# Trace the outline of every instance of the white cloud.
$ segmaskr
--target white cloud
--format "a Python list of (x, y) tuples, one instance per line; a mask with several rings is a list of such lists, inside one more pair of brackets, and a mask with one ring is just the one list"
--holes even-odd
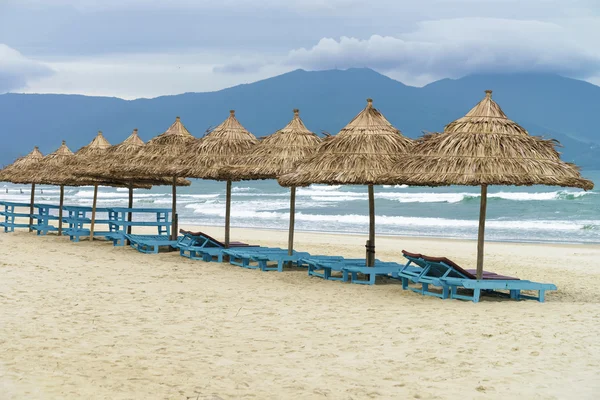
[(24, 56), (16, 50), (4, 44), (0, 44), (0, 94), (9, 91), (19, 89), (26, 86), (28, 80), (52, 75), (54, 71), (45, 64), (28, 58)]
[[(374, 35), (367, 39), (344, 37), (340, 39), (322, 38), (313, 48), (292, 50), (287, 57), (286, 64), (311, 69), (322, 69), (360, 67), (369, 67), (398, 76), (404, 76), (414, 81), (439, 77), (459, 77), (470, 73), (491, 72), (550, 72), (586, 78), (600, 73), (600, 53), (595, 46), (585, 47), (581, 44), (586, 40), (560, 25), (547, 22), (478, 18), (422, 22), (414, 32), (396, 37)], [(600, 20), (595, 27), (587, 26), (596, 36), (600, 38)]]

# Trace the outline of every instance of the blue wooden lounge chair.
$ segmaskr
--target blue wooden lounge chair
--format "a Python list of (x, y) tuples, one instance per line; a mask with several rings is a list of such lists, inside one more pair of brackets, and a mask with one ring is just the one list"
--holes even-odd
[[(180, 255), (195, 260), (200, 260), (208, 262), (213, 261), (216, 257), (216, 261), (223, 262), (224, 250), (226, 250), (225, 244), (202, 232), (193, 232), (180, 229), (180, 233), (184, 235), (179, 240), (175, 247), (180, 250)], [(259, 247), (240, 242), (230, 242), (229, 248), (240, 248)]]
[[(474, 302), (479, 302), (482, 291), (487, 292), (493, 292), (497, 293), (497, 290), (508, 290), (510, 298), (515, 300), (528, 299), (538, 300), (540, 302), (545, 302), (545, 292), (548, 290), (558, 290), (554, 284), (547, 284), (534, 282), (526, 280), (515, 280), (485, 279), (479, 280), (467, 278), (468, 279), (454, 278), (439, 278), (439, 280), (434, 280), (434, 284), (450, 289), (450, 298), (457, 299), (470, 300)], [(465, 294), (458, 294), (457, 288), (464, 288), (473, 290), (473, 295)], [(538, 296), (525, 295), (520, 292), (524, 290), (538, 292)]]
[(339, 256), (311, 256), (311, 257), (299, 259), (297, 263), (300, 266), (306, 265), (308, 268), (308, 275), (321, 278), (327, 280), (342, 281), (343, 277), (334, 276), (332, 273), (339, 272), (341, 273), (344, 265), (343, 261), (352, 262), (364, 263), (364, 259), (345, 259)]
[(29, 228), (31, 224), (27, 223), (19, 223), (14, 220), (17, 218), (28, 218), (32, 217), (32, 214), (26, 213), (20, 213), (15, 211), (15, 208), (25, 208), (29, 209), (30, 205), (25, 203), (16, 203), (12, 202), (1, 201), (0, 206), (4, 207), (4, 210), (0, 211), (0, 216), (4, 217), (4, 221), (0, 222), (0, 226), (4, 228), (4, 232), (14, 232), (14, 228)]
[[(449, 298), (479, 301), (481, 292), (492, 292), (506, 295), (506, 293), (497, 292), (497, 290), (509, 290), (508, 296), (513, 299), (535, 299), (543, 303), (546, 290), (556, 290), (556, 286), (552, 284), (544, 284), (523, 280), (513, 277), (500, 275), (493, 272), (484, 271), (481, 281), (476, 279), (475, 270), (464, 269), (452, 261), (444, 257), (432, 257), (420, 254), (410, 253), (403, 250), (403, 255), (410, 261), (395, 275), (402, 280), (402, 287), (425, 295), (439, 297), (444, 299)], [(538, 291), (538, 296), (521, 295), (521, 290), (529, 290)], [(458, 294), (459, 287), (473, 290), (473, 295)], [(428, 290), (430, 285), (441, 287), (441, 293)], [(409, 287), (409, 282), (420, 284), (420, 288)], [(419, 268), (411, 268), (411, 264), (418, 266)]]
[[(169, 236), (171, 231), (171, 223), (170, 218), (171, 209), (153, 208), (132, 208), (114, 207), (109, 209), (108, 208), (109, 228), (112, 233), (106, 236), (108, 239), (113, 241), (113, 245), (118, 246), (124, 246), (126, 242), (125, 234), (129, 231), (131, 227), (156, 227), (158, 236)], [(128, 221), (129, 212), (135, 215), (146, 215), (146, 220), (136, 220)]]
[[(404, 265), (393, 262), (383, 262), (376, 260), (375, 266), (372, 267), (368, 267), (364, 265), (347, 265), (342, 268), (343, 278), (344, 282), (350, 280), (353, 284), (364, 284), (371, 285), (375, 284), (377, 275), (390, 277), (404, 267)], [(365, 278), (360, 279), (359, 274), (365, 277)]]
[(140, 252), (150, 254), (157, 254), (160, 247), (168, 247), (177, 248), (178, 242), (180, 238), (177, 240), (171, 240), (169, 236), (163, 235), (143, 235), (125, 234), (125, 238), (130, 241), (130, 246)]
[[(293, 255), (288, 255), (288, 249), (260, 247), (248, 247), (244, 248), (236, 248), (223, 250), (223, 254), (229, 255), (230, 264), (252, 269), (259, 269), (263, 271), (277, 271), (282, 272), (285, 264), (290, 263), (297, 264), (298, 260), (302, 258), (310, 257), (310, 253), (293, 251)], [(275, 262), (277, 266), (270, 266), (269, 262)]]
[[(28, 213), (20, 213), (15, 211), (15, 208), (19, 208), (30, 209), (30, 203), (20, 203), (0, 201), (0, 207), (4, 207), (4, 211), (0, 211), (0, 216), (4, 216), (4, 221), (0, 223), (0, 227), (4, 227), (4, 232), (14, 232), (14, 228), (30, 228), (38, 233), (38, 235), (44, 235), (50, 231), (57, 231), (57, 228), (50, 224), (50, 221), (57, 221), (59, 217), (50, 214), (50, 209), (58, 209), (59, 207), (54, 205), (34, 203), (34, 207), (37, 211), (32, 214)], [(36, 221), (32, 223), (33, 224), (17, 222), (15, 218), (31, 218)]]
[[(92, 208), (85, 206), (63, 206), (63, 210), (67, 212), (67, 216), (63, 217), (63, 223), (65, 223), (69, 226), (63, 230), (65, 234), (69, 236), (71, 241), (75, 242), (79, 242), (81, 237), (90, 237), (90, 228), (83, 225), (91, 225), (91, 220)], [(95, 223), (97, 226), (101, 225), (110, 225), (110, 219), (109, 219), (99, 217), (104, 213), (108, 214), (109, 208), (96, 207), (96, 214)], [(94, 230), (94, 236), (101, 237), (110, 238), (110, 235), (114, 233), (110, 226), (108, 231)]]
[[(308, 258), (300, 261), (308, 265), (308, 272), (309, 276), (314, 276), (329, 280), (342, 281), (346, 282), (349, 281), (356, 284), (374, 284), (377, 275), (389, 276), (402, 268), (401, 264), (390, 262), (383, 262), (379, 260), (375, 260), (375, 267), (366, 267), (364, 258), (354, 259), (346, 259), (342, 257), (312, 256)], [(332, 275), (337, 272), (342, 273), (341, 277)], [(365, 278), (360, 278), (360, 276), (365, 276)]]

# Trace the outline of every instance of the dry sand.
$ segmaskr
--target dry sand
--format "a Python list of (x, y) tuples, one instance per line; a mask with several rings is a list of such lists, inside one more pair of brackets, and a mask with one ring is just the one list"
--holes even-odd
[[(215, 399), (244, 398), (269, 399), (359, 399), (366, 398), (475, 399), (512, 398), (535, 399), (600, 399), (600, 312), (598, 292), (600, 288), (600, 246), (487, 243), (485, 269), (556, 284), (560, 291), (547, 294), (547, 303), (485, 299), (480, 303), (424, 297), (401, 289), (399, 283), (383, 280), (373, 287), (310, 279), (304, 271), (266, 272), (247, 270), (226, 264), (191, 261), (172, 253), (145, 255), (101, 241), (74, 243), (56, 236), (40, 237), (23, 232), (0, 235), (0, 399)], [(470, 268), (475, 262), (474, 242), (431, 239), (378, 238), (378, 259), (397, 260), (402, 249), (450, 257)], [(297, 233), (297, 249), (319, 253), (363, 256), (365, 236)], [(286, 246), (286, 232), (233, 229), (232, 238), (267, 245)], [(221, 228), (205, 228), (208, 233), (221, 236)]]

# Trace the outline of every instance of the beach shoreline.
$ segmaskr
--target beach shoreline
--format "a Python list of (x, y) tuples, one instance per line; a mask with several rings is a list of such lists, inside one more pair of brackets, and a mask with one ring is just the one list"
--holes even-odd
[[(485, 269), (557, 285), (558, 291), (547, 292), (546, 303), (515, 301), (484, 296), (480, 303), (433, 298), (402, 290), (398, 282), (381, 278), (374, 287), (309, 278), (303, 268), (278, 273), (249, 270), (226, 264), (191, 261), (172, 251), (148, 255), (101, 240), (72, 243), (67, 237), (39, 236), (22, 231), (0, 235), (0, 297), (3, 311), (0, 315), (0, 383), (7, 399), (128, 399), (135, 398), (180, 399), (288, 398), (311, 399), (385, 398), (462, 399), (526, 398), (531, 399), (567, 398), (594, 399), (600, 391), (597, 375), (600, 365), (600, 311), (598, 298), (600, 246), (486, 243)], [(401, 249), (448, 257), (469, 269), (475, 262), (475, 241), (409, 239), (381, 236), (377, 238), (377, 258), (401, 262)], [(296, 232), (296, 248), (313, 253), (363, 257), (366, 236)], [(287, 243), (287, 231), (232, 228), (231, 239), (284, 248)], [(222, 240), (223, 227), (181, 226), (185, 229), (200, 230)]]

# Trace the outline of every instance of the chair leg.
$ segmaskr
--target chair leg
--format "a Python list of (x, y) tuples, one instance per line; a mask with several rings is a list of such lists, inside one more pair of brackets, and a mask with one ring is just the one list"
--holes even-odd
[(542, 302), (542, 304), (545, 300), (545, 290), (539, 290), (539, 302)]
[(348, 271), (344, 270), (340, 271), (342, 272), (342, 281), (345, 282), (349, 281), (351, 279), (349, 275)]
[(449, 291), (447, 286), (443, 286), (442, 289), (442, 299), (447, 299), (448, 297), (448, 293)]
[(480, 298), (480, 295), (481, 289), (477, 288), (474, 289), (473, 298), (473, 302), (475, 303), (479, 302)]
[(402, 277), (401, 280), (402, 284), (402, 288), (403, 290), (407, 290), (408, 288), (408, 279), (404, 277)]

